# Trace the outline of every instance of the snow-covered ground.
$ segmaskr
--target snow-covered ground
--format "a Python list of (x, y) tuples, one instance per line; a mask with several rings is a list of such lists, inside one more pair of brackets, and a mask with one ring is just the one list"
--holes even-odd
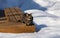
[[(12, 4), (12, 1), (10, 0), (10, 2), (8, 2), (9, 0), (7, 2), (9, 3), (7, 4), (7, 6), (5, 5), (5, 7), (16, 7), (16, 6), (19, 6), (25, 13), (31, 13), (34, 18), (34, 20), (33, 20), (36, 27), (36, 30), (37, 32), (34, 33), (19, 33), (19, 34), (11, 34), (11, 33), (0, 33), (0, 38), (60, 38), (60, 0), (23, 0), (23, 1), (21, 0), (20, 1), (18, 0), (14, 2), (15, 4)], [(3, 5), (1, 6), (2, 8), (0, 8), (0, 9), (3, 9), (4, 7), (2, 7)], [(9, 4), (11, 5), (9, 6)], [(6, 3), (6, 0), (5, 3)], [(1, 0), (0, 0), (1, 1)], [(3, 2), (3, 1), (2, 2)], [(18, 1), (19, 1), (19, 2)], [(20, 1), (21, 1), (21, 2)], [(17, 2), (18, 2), (18, 3)], [(20, 4), (19, 4), (20, 3)], [(20, 5), (20, 6), (19, 5)]]

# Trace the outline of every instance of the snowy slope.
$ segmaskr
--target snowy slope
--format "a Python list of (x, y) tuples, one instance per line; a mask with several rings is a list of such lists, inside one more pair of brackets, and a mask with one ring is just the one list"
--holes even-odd
[[(11, 34), (11, 33), (0, 33), (0, 38), (60, 38), (60, 5), (59, 5), (60, 4), (60, 0), (27, 0), (27, 1), (23, 0), (23, 1), (21, 0), (22, 2), (20, 2), (20, 4), (18, 4), (19, 2), (18, 1), (20, 0), (14, 1), (15, 4), (12, 4), (13, 1), (12, 0), (10, 0), (10, 2), (8, 2), (7, 6), (5, 5), (7, 7), (10, 7), (11, 6), (11, 7), (14, 7), (17, 6), (20, 7), (25, 13), (32, 13), (32, 15), (34, 17), (34, 20), (33, 20), (36, 27), (36, 30), (37, 32), (34, 33), (20, 33), (20, 34)], [(43, 10), (44, 8), (45, 10)], [(4, 7), (1, 7), (4, 8)], [(23, 4), (21, 5), (21, 4)], [(9, 6), (9, 5), (11, 5)], [(46, 8), (48, 8), (46, 9)], [(9, 1), (9, 0), (8, 0)], [(17, 2), (18, 2), (18, 3)], [(0, 4), (1, 4), (1, 3)], [(2, 6), (3, 6), (3, 5)], [(42, 7), (42, 8), (41, 8)]]

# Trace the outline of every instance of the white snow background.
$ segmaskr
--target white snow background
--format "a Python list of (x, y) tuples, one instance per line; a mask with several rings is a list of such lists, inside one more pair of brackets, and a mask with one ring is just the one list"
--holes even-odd
[(0, 6), (1, 4), (0, 9), (4, 9), (6, 7), (17, 7), (17, 6), (21, 8), (23, 12), (24, 11), (26, 13), (32, 13), (32, 15), (34, 18), (34, 20), (33, 20), (36, 27), (36, 32), (32, 33), (21, 33), (17, 34), (9, 33), (0, 33), (0, 38), (60, 38), (60, 0), (0, 0)]

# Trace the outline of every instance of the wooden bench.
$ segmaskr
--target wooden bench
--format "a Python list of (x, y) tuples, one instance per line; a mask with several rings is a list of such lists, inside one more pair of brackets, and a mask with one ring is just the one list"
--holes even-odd
[[(26, 24), (18, 22), (16, 21), (20, 19), (21, 14), (22, 14), (24, 13), (20, 10), (18, 9), (20, 8), (5, 8), (4, 10), (6, 22), (0, 22), (0, 32), (9, 33), (31, 33), (35, 32), (35, 26), (34, 25), (28, 26), (26, 26)], [(1, 17), (1, 19), (2, 19), (2, 18)]]

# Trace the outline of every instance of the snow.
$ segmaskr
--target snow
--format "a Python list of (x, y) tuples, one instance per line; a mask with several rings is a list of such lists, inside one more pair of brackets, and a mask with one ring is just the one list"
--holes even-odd
[(58, 2), (60, 1), (56, 2), (56, 4), (50, 8), (48, 8), (47, 12), (51, 14), (53, 14), (57, 16), (60, 16), (60, 2)]
[[(60, 38), (60, 0), (24, 0), (23, 1), (21, 0), (19, 1), (19, 0), (15, 1), (14, 0), (12, 1), (12, 0), (6, 0), (4, 3), (2, 0), (0, 0), (0, 1), (2, 1), (2, 2), (0, 2), (0, 6), (2, 4), (1, 8), (0, 9), (4, 9), (5, 7), (15, 7), (17, 6), (20, 7), (22, 9), (22, 11), (24, 11), (25, 13), (31, 13), (34, 18), (34, 20), (33, 20), (36, 27), (36, 32), (33, 33), (19, 33), (19, 34), (13, 34), (13, 33), (0, 33), (0, 38)], [(9, 3), (5, 5), (6, 1)], [(2, 3), (3, 2), (3, 4)], [(9, 1), (9, 2), (8, 1)], [(20, 2), (21, 1), (21, 2)], [(18, 2), (18, 3), (17, 3)], [(13, 4), (12, 4), (13, 3)]]

